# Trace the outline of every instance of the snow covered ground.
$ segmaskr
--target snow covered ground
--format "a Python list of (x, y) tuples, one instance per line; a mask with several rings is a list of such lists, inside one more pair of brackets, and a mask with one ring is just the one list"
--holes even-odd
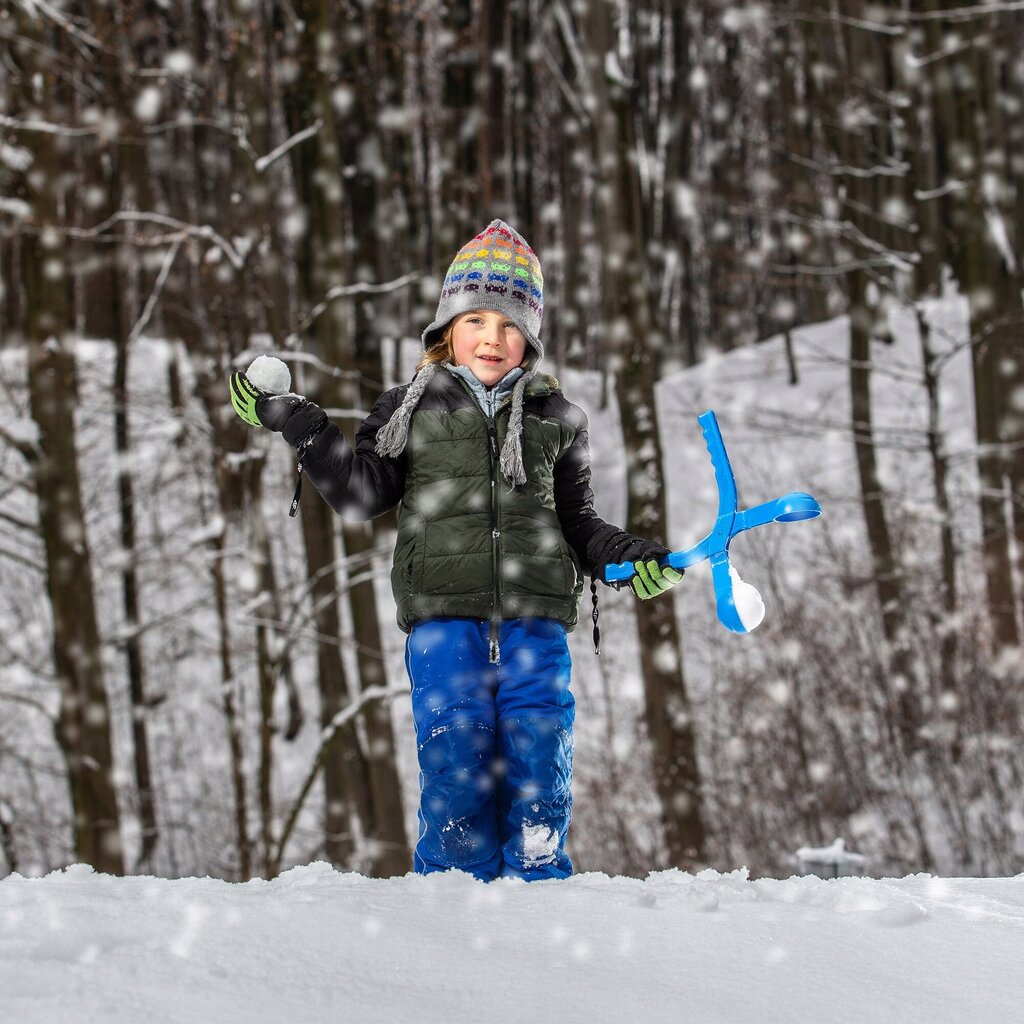
[(1024, 998), (1024, 875), (999, 879), (944, 879), (921, 875), (898, 879), (747, 879), (746, 872), (685, 874), (673, 869), (638, 879), (583, 873), (565, 881), (532, 883), (502, 879), (486, 885), (460, 873), (374, 881), (318, 863), (290, 870), (273, 882), (228, 883), (211, 879), (112, 878), (78, 865), (37, 880), (12, 876), (0, 882), (0, 1023), (5, 1024), (138, 1024), (142, 1022), (275, 1024), (516, 1021), (603, 1022), (877, 1022), (945, 1024), (1018, 1022)]

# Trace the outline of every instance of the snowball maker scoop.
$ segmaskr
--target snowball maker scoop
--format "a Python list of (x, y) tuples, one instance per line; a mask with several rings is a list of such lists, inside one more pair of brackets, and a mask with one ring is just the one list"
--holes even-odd
[[(729, 561), (729, 547), (734, 537), (747, 530), (770, 523), (793, 523), (815, 518), (823, 514), (820, 505), (809, 493), (794, 492), (739, 512), (735, 480), (715, 413), (710, 410), (698, 416), (715, 473), (719, 500), (718, 512), (713, 529), (699, 544), (685, 550), (673, 552), (664, 558), (661, 564), (680, 570), (710, 558), (719, 621), (730, 631), (747, 634), (760, 623), (760, 615), (753, 621), (749, 611), (751, 598), (760, 605), (760, 597), (754, 589), (741, 580)], [(624, 583), (635, 575), (633, 562), (607, 565), (604, 579), (608, 583)], [(750, 594), (741, 594), (741, 607), (737, 607), (736, 583)]]

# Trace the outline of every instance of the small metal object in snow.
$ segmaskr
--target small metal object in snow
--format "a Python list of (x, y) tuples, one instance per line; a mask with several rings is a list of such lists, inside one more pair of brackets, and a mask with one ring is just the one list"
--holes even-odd
[(802, 847), (795, 852), (800, 875), (812, 874), (824, 878), (834, 878), (846, 876), (863, 876), (865, 872), (866, 858), (862, 855), (847, 851), (844, 838), (836, 838), (830, 846), (820, 848)]
[[(662, 564), (680, 570), (710, 558), (718, 618), (725, 627), (736, 633), (748, 633), (759, 625), (764, 615), (764, 605), (756, 589), (742, 580), (729, 560), (729, 547), (734, 537), (747, 530), (773, 522), (782, 523), (798, 522), (819, 517), (823, 511), (815, 498), (804, 492), (794, 492), (739, 512), (736, 483), (715, 414), (710, 410), (698, 416), (715, 472), (719, 499), (719, 508), (713, 529), (699, 544), (682, 551), (673, 552), (664, 559)], [(605, 578), (607, 583), (626, 582), (636, 573), (632, 562), (624, 562), (606, 567)]]

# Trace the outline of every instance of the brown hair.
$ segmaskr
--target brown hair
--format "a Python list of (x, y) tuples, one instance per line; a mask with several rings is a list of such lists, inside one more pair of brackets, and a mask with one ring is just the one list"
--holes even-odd
[(452, 343), (453, 332), (456, 318), (453, 318), (444, 328), (440, 338), (433, 342), (420, 359), (415, 368), (417, 372), (424, 367), (431, 364), (440, 364), (446, 362), (455, 363), (455, 358)]

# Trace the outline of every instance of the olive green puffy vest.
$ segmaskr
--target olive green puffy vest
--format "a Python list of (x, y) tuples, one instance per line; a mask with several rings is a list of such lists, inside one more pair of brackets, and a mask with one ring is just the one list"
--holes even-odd
[(543, 617), (559, 620), (570, 629), (575, 626), (584, 582), (579, 560), (564, 538), (554, 506), (553, 467), (573, 442), (575, 427), (559, 418), (545, 418), (531, 411), (530, 399), (560, 391), (557, 380), (540, 374), (525, 387), (522, 444), (527, 483), (513, 488), (499, 472), (498, 461), (509, 421), (508, 401), (493, 415), (493, 440), (487, 418), (466, 384), (446, 373), (434, 394), (426, 393), (412, 416), (405, 451), (407, 470), (391, 579), (401, 628), (408, 632), (415, 621), (441, 616), (494, 618)]

